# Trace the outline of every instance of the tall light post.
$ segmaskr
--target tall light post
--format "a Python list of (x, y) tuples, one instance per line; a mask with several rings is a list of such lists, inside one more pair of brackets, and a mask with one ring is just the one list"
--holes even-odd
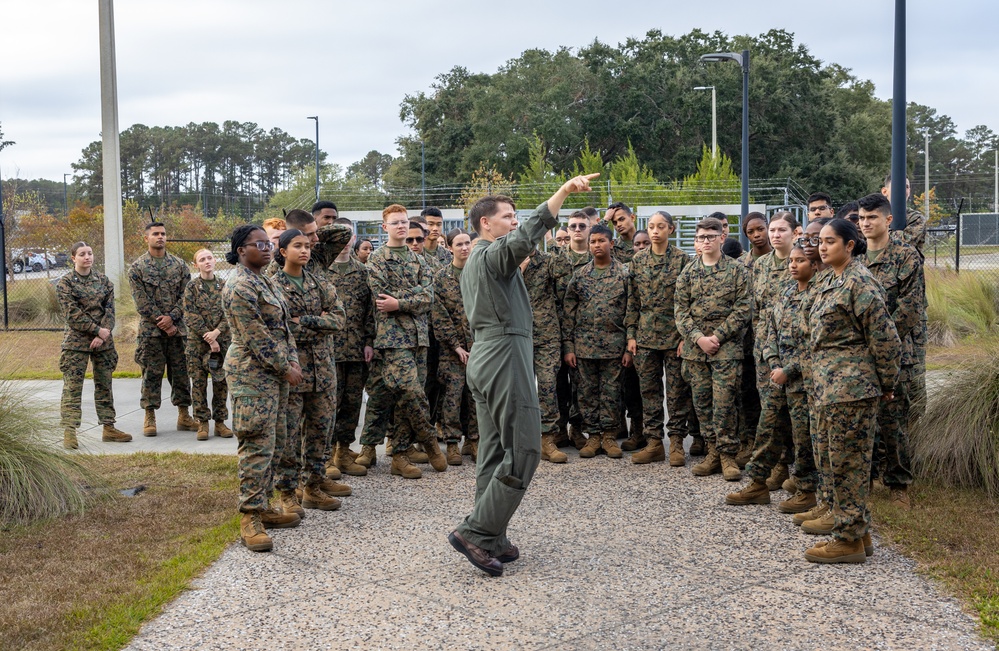
[(420, 141), (421, 147), (421, 176), (422, 198), (422, 208), (426, 210), (426, 188), (425, 165), (425, 144), (423, 140)]
[(717, 157), (717, 124), (716, 101), (716, 86), (699, 86), (694, 88), (694, 90), (711, 90), (712, 112), (712, 158), (714, 161)]
[(924, 138), (924, 151), (925, 157), (924, 161), (925, 171), (924, 201), (925, 219), (928, 221), (930, 217), (930, 182), (929, 178), (930, 174), (929, 167), (929, 129), (925, 129), (923, 132)]
[(907, 198), (906, 167), (906, 124), (906, 21), (905, 0), (895, 0), (893, 89), (892, 102), (892, 139), (891, 172), (892, 183), (890, 200), (892, 208), (892, 217), (891, 230), (902, 231), (907, 224), (906, 207)]
[(308, 116), (307, 119), (315, 120), (316, 133), (315, 142), (315, 171), (316, 175), (315, 192), (315, 199), (318, 203), (320, 194), (320, 178), (319, 155), (319, 120), (318, 116)]
[(64, 180), (64, 217), (68, 215), (68, 195), (67, 176), (70, 174), (65, 173), (63, 174)]
[(995, 170), (994, 193), (994, 203), (993, 210), (999, 214), (999, 141), (997, 141), (997, 145), (994, 151), (995, 159)]
[[(739, 64), (742, 69), (743, 74), (742, 131), (741, 208), (742, 214), (740, 219), (744, 219), (748, 213), (749, 197), (749, 148), (748, 144), (749, 120), (749, 113), (748, 90), (750, 63), (750, 53), (748, 49), (738, 53), (714, 53), (702, 55), (699, 61), (711, 63), (715, 62), (734, 61)], [(748, 248), (749, 244), (748, 239), (740, 227), (740, 239), (744, 248)]]

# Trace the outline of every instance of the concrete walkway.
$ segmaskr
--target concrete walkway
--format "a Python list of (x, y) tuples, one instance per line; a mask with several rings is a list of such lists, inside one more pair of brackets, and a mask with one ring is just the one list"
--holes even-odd
[[(137, 649), (655, 649), (990, 649), (976, 633), (976, 622), (960, 606), (914, 572), (914, 563), (876, 541), (875, 555), (863, 566), (824, 566), (807, 563), (801, 553), (817, 539), (802, 533), (776, 506), (726, 507), (722, 496), (734, 487), (719, 477), (693, 478), (688, 467), (640, 466), (602, 456), (584, 461), (571, 451), (568, 465), (543, 463), (510, 530), (510, 538), (521, 547), (521, 560), (507, 565), (504, 577), (488, 578), (450, 548), (445, 537), (473, 505), (474, 467), (467, 465), (438, 474), (425, 465), (421, 481), (392, 477), (384, 460), (365, 478), (348, 478), (355, 491), (339, 512), (310, 512), (300, 528), (274, 531), (275, 552), (255, 554), (234, 543), (195, 585), (144, 627), (128, 648)], [(80, 435), (90, 452), (166, 451), (233, 453), (235, 440), (194, 441), (194, 434), (166, 431), (169, 409), (156, 439), (138, 436), (133, 444), (99, 444), (99, 430)], [(115, 381), (120, 427), (137, 435), (141, 426), (137, 380)], [(31, 382), (37, 397), (58, 399), (59, 382)], [(83, 410), (93, 420), (92, 405)]]

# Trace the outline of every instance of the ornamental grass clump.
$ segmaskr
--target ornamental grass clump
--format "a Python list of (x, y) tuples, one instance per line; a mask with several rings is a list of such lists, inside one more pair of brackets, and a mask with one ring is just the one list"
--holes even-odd
[(994, 333), (999, 323), (999, 290), (992, 278), (972, 271), (960, 273), (930, 268), (926, 268), (926, 292), (928, 303), (927, 312), (929, 341), (933, 344), (944, 346), (952, 346), (962, 338), (969, 336), (987, 337)]

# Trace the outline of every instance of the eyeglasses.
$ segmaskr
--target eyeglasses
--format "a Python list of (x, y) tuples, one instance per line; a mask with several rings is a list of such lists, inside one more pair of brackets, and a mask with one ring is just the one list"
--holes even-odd
[(801, 237), (796, 240), (796, 244), (799, 246), (809, 245), (812, 246), (818, 246), (821, 242), (821, 238), (817, 235), (809, 237)]
[(245, 246), (254, 246), (260, 251), (272, 251), (275, 247), (274, 243), (268, 240), (263, 240), (245, 244)]
[(410, 220), (398, 220), (400, 221), (396, 221), (386, 222), (385, 225), (391, 227), (396, 227), (400, 226), (404, 224), (408, 224)]
[(720, 234), (712, 234), (710, 235), (696, 235), (694, 239), (699, 242), (708, 242), (712, 241), (717, 238), (723, 236)]
[(831, 207), (827, 205), (823, 205), (819, 206), (813, 206), (808, 208), (808, 212), (815, 213), (824, 212), (822, 211), (831, 210)]
[(571, 231), (582, 231), (588, 229), (588, 224), (575, 223), (577, 224), (569, 224), (567, 228)]
[(562, 236), (564, 237), (559, 237), (555, 238), (556, 242), (561, 244), (567, 242), (571, 239), (567, 236)]
[(409, 237), (405, 238), (406, 244), (421, 243), (425, 242), (425, 237), (420, 236), (418, 237)]
[(847, 219), (857, 225), (860, 221), (860, 217), (858, 213), (852, 213), (846, 216)]

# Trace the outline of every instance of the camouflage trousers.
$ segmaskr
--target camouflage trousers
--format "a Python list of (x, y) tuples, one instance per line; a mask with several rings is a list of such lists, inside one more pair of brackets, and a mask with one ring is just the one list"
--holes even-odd
[[(669, 436), (687, 437), (689, 420), (693, 417), (693, 407), (690, 387), (682, 377), (682, 361), (676, 354), (675, 349), (663, 350), (643, 348), (639, 347), (635, 359), (635, 366), (640, 383), (644, 417), (644, 433), (646, 438), (662, 440), (665, 432), (664, 427), (668, 429)], [(665, 406), (664, 410), (664, 375), (665, 377)], [(667, 408), (669, 417), (667, 423), (666, 419)]]
[[(227, 420), (229, 415), (227, 406), (228, 388), (226, 377), (222, 365), (228, 344), (224, 346), (220, 345), (222, 351), (215, 356), (218, 361), (218, 367), (214, 370), (209, 367), (210, 349), (206, 346), (195, 349), (189, 346), (186, 353), (188, 371), (191, 381), (191, 394), (193, 405), (193, 415), (196, 420), (203, 422), (213, 420), (220, 422)], [(210, 411), (208, 404), (208, 385), (209, 377), (212, 381), (212, 398)]]
[(719, 452), (733, 456), (738, 453), (740, 443), (737, 430), (738, 420), (736, 409), (737, 397), (740, 390), (742, 360), (713, 360), (708, 362), (684, 359), (682, 363), (683, 378), (690, 385), (694, 410), (700, 425), (701, 434), (706, 441), (715, 445)]
[(275, 487), (283, 492), (297, 489), (300, 484), (310, 486), (317, 484), (325, 477), (325, 468), (331, 448), (330, 444), (336, 411), (334, 398), (327, 392), (292, 393), (288, 395), (287, 436), (282, 450), (275, 455)]
[(752, 450), (755, 444), (761, 411), (761, 398), (757, 386), (756, 366), (752, 356), (748, 355), (743, 360), (741, 389), (739, 394), (738, 411), (739, 409), (738, 428), (740, 443), (742, 447)]
[(118, 354), (112, 345), (100, 352), (63, 350), (60, 355), (59, 366), (64, 382), (60, 411), (62, 428), (79, 428), (82, 420), (82, 393), (87, 365), (92, 361), (93, 369), (95, 406), (99, 422), (103, 424), (114, 424), (116, 419), (112, 388), (112, 374), (118, 363)]
[(137, 340), (135, 360), (142, 370), (142, 381), (140, 407), (144, 409), (159, 409), (161, 405), (161, 395), (162, 381), (165, 371), (171, 387), (171, 403), (178, 407), (189, 407), (191, 403), (191, 390), (186, 359), (184, 337), (142, 337)]
[(554, 435), (558, 433), (560, 416), (557, 375), (562, 364), (559, 343), (543, 345), (533, 345), (533, 358), (534, 372), (536, 377), (541, 418), (541, 429), (542, 435)]
[(348, 445), (354, 442), (356, 429), (359, 421), (363, 399), (363, 392), (369, 375), (368, 364), (363, 362), (336, 362), (337, 383), (336, 402), (336, 415), (332, 440), (338, 443), (344, 443)]
[(439, 380), (439, 368), (441, 361), (442, 352), (431, 327), (429, 334), (430, 344), (425, 350), (425, 365), (423, 385), (429, 407), (428, 418), (431, 424), (435, 425), (441, 422), (441, 412), (444, 389)]
[[(771, 371), (768, 364), (763, 359), (755, 359), (754, 364), (756, 376), (756, 387), (760, 412), (755, 430), (758, 436), (762, 422), (764, 406), (768, 398), (768, 394), (774, 391), (784, 391), (772, 384), (770, 379)], [(777, 438), (783, 445), (779, 462), (790, 465), (794, 460), (794, 449), (791, 419), (785, 410), (784, 415), (777, 421), (777, 427), (781, 430), (776, 433)]]
[(927, 396), (925, 383), (927, 331), (927, 318), (924, 310), (920, 324), (913, 332), (913, 364), (911, 368), (909, 392), (910, 406), (908, 417), (908, 430), (912, 430), (915, 424), (925, 413)]
[(800, 489), (804, 492), (816, 492), (818, 479), (812, 445), (808, 398), (804, 392), (790, 392), (770, 386), (763, 403), (752, 457), (746, 468), (747, 475), (758, 482), (764, 482), (783, 455), (789, 444), (785, 439), (785, 432), (790, 430), (795, 457), (793, 474)]
[(559, 412), (559, 423), (561, 427), (571, 423), (577, 426), (581, 425), (582, 419), (578, 403), (577, 376), (576, 370), (564, 362), (559, 354), (560, 364), (556, 377), (556, 396)]
[(815, 456), (821, 474), (829, 489), (835, 522), (832, 534), (835, 538), (848, 541), (859, 540), (870, 528), (870, 514), (868, 503), (870, 474), (877, 420), (879, 398), (869, 398), (857, 401), (816, 406)]
[(890, 488), (910, 485), (913, 480), (910, 444), (908, 430), (910, 403), (910, 379), (913, 367), (909, 365), (902, 365), (895, 387), (893, 400), (886, 402), (879, 402), (877, 435), (875, 439), (872, 468), (872, 478), (880, 477), (883, 484)]
[(465, 366), (454, 352), (441, 351), (438, 369), (441, 392), (441, 402), (440, 419), (445, 443), (458, 443), (464, 434), (466, 440), (474, 441), (479, 439), (475, 405), (466, 383)]
[(591, 435), (613, 432), (617, 433), (620, 423), (622, 407), (621, 402), (621, 377), (623, 368), (619, 357), (606, 359), (577, 358), (577, 368), (579, 379), (579, 389), (578, 396), (583, 419), (584, 430)]
[(275, 454), (280, 455), (284, 448), (287, 431), (287, 421), (289, 386), (286, 381), (274, 379), (262, 386), (249, 387), (260, 393), (256, 395), (239, 395), (239, 385), (230, 379), (231, 387), (234, 391), (233, 404), (233, 429), (238, 440), (239, 512), (258, 512), (267, 509), (274, 481)]
[(369, 381), (367, 409), (361, 443), (367, 445), (379, 445), (388, 434), (393, 445), (393, 452), (406, 452), (416, 440), (422, 442), (436, 440), (436, 433), (429, 420), (429, 406), (424, 390), (426, 370), (426, 348), (421, 348), (380, 349), (373, 360)]

